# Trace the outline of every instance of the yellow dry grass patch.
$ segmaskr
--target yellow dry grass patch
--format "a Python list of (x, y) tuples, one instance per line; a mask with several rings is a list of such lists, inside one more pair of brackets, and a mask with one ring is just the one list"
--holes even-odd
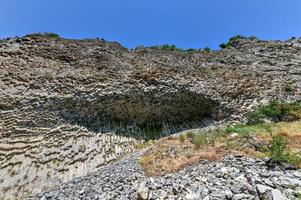
[(169, 138), (163, 139), (147, 152), (145, 154), (139, 161), (141, 165), (145, 170), (148, 175), (152, 176), (156, 176), (177, 171), (178, 171), (189, 165), (195, 164), (201, 160), (208, 160), (212, 161), (221, 158), (217, 149), (211, 147), (205, 148), (195, 149), (193, 144), (187, 140), (183, 142), (174, 137)]
[[(249, 132), (248, 134), (242, 133), (238, 133), (238, 136), (234, 138), (231, 136), (232, 132), (227, 132), (226, 129), (221, 131), (214, 136), (214, 145), (204, 145), (196, 149), (196, 145), (192, 144), (191, 139), (185, 138), (183, 142), (183, 136), (177, 137), (170, 137), (162, 139), (149, 150), (145, 154), (139, 161), (141, 165), (149, 176), (155, 176), (178, 171), (186, 167), (186, 166), (195, 164), (202, 160), (207, 160), (212, 161), (217, 160), (226, 155), (231, 154), (240, 154), (252, 157), (265, 157), (265, 154), (254, 147), (252, 143), (268, 143), (271, 139), (270, 131), (285, 136), (288, 140), (288, 150), (293, 153), (301, 152), (301, 121), (294, 122), (283, 122), (271, 124), (271, 130), (265, 128), (265, 125), (251, 126), (242, 127)], [(296, 163), (296, 167), (301, 167), (301, 163)], [(235, 129), (231, 130), (235, 133)]]

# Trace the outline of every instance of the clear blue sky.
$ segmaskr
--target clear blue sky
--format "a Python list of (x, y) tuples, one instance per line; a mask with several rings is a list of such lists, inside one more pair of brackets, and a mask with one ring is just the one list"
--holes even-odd
[(0, 38), (18, 36), (34, 32), (54, 32), (65, 38), (103, 38), (110, 41), (117, 41), (130, 48), (140, 45), (150, 46), (156, 44), (173, 44), (182, 48), (195, 48), (206, 47), (217, 48), (220, 43), (227, 41), (229, 37), (239, 34), (246, 35), (255, 35), (262, 39), (287, 39), (293, 36), (301, 37), (301, 0), (0, 0)]

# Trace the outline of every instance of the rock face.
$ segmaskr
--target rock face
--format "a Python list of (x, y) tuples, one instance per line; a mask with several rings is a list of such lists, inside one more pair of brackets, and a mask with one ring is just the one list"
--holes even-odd
[(97, 134), (90, 132), (86, 129), (78, 126), (62, 125), (53, 129), (39, 128), (33, 130), (22, 128), (16, 128), (19, 134), (6, 138), (1, 138), (0, 149), (1, 156), (0, 167), (1, 181), (0, 186), (7, 199), (11, 199), (16, 197), (23, 198), (52, 188), (57, 185), (70, 180), (75, 177), (81, 176), (100, 168), (102, 166), (119, 158), (120, 156), (133, 151), (138, 143), (135, 139), (120, 136), (113, 134)]
[[(135, 146), (145, 139), (162, 137), (189, 128), (202, 127), (213, 123), (217, 120), (242, 120), (245, 113), (249, 110), (272, 99), (291, 100), (301, 100), (301, 39), (296, 39), (283, 42), (240, 39), (235, 42), (235, 47), (215, 52), (172, 52), (145, 48), (133, 50), (128, 50), (117, 43), (100, 40), (70, 40), (38, 34), (34, 34), (19, 38), (0, 39), (0, 170), (1, 176), (0, 185), (1, 193), (10, 198), (14, 196), (28, 196), (47, 189), (78, 175), (83, 175), (134, 150)], [(282, 88), (289, 83), (292, 91), (286, 91)]]
[(281, 199), (298, 199), (297, 192), (289, 188), (299, 188), (301, 184), (301, 179), (293, 174), (300, 171), (276, 168), (270, 169), (266, 166), (264, 161), (251, 159), (239, 156), (228, 156), (217, 162), (209, 163), (205, 161), (195, 166), (190, 166), (179, 172), (158, 177), (146, 177), (136, 161), (141, 154), (139, 153), (115, 164), (107, 166), (96, 172), (83, 177), (77, 178), (55, 190), (42, 194), (38, 195), (37, 199), (111, 199), (179, 199), (192, 200), (211, 199), (215, 200), (230, 199), (238, 200), (245, 199), (266, 199), (270, 200)]

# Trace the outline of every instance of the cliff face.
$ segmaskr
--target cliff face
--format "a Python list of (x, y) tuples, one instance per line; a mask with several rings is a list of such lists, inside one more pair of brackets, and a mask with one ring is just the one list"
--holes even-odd
[[(301, 100), (301, 39), (285, 41), (264, 41), (245, 39), (232, 40), (232, 47), (217, 52), (187, 52), (165, 51), (146, 48), (128, 50), (117, 43), (100, 40), (70, 40), (36, 34), (18, 38), (0, 40), (0, 151), (1, 161), (0, 172), (6, 176), (0, 181), (0, 187), (12, 195), (21, 191), (27, 195), (41, 191), (42, 186), (32, 192), (33, 184), (47, 187), (50, 182), (54, 183), (69, 180), (75, 176), (87, 173), (127, 152), (132, 151), (141, 138), (147, 139), (161, 137), (184, 129), (205, 126), (217, 120), (242, 120), (245, 113), (253, 107), (267, 102), (272, 99), (292, 100)], [(93, 133), (109, 133), (102, 136)], [(41, 165), (48, 170), (40, 170)], [(77, 145), (73, 144), (79, 141), (84, 141)], [(70, 162), (66, 162), (67, 156)]]
[[(5, 111), (11, 111), (17, 108), (39, 110), (39, 114), (31, 121), (40, 121), (45, 123), (43, 116), (45, 110), (62, 120), (87, 126), (94, 130), (112, 129), (117, 124), (135, 124), (140, 128), (152, 124), (163, 128), (164, 124), (197, 121), (203, 117), (223, 118), (242, 114), (251, 107), (274, 98), (279, 99), (292, 99), (297, 98), (301, 91), (300, 84), (301, 40), (293, 40), (284, 42), (276, 41), (271, 42), (243, 39), (238, 39), (231, 45), (236, 47), (216, 52), (175, 52), (146, 49), (145, 48), (129, 51), (118, 44), (97, 40), (83, 40), (79, 41), (48, 37), (41, 35), (30, 35), (22, 38), (14, 38), (1, 41), (1, 108)], [(287, 83), (292, 86), (293, 90), (289, 92), (282, 90)], [(114, 123), (114, 125), (101, 126), (99, 122)], [(26, 108), (24, 104), (31, 104)], [(49, 121), (48, 126), (53, 126)]]

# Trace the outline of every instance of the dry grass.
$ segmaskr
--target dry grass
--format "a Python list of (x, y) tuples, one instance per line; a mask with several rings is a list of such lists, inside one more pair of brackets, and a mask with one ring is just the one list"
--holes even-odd
[(182, 169), (186, 166), (194, 164), (202, 160), (208, 160), (212, 161), (217, 160), (220, 158), (219, 152), (214, 148), (205, 148), (195, 149), (193, 144), (187, 140), (181, 141), (176, 138), (167, 138), (161, 140), (155, 147), (150, 150), (140, 159), (140, 163), (145, 170), (147, 174), (151, 176), (155, 176), (173, 172), (178, 171)]
[[(183, 134), (178, 137), (169, 137), (161, 140), (140, 159), (140, 163), (148, 175), (155, 176), (178, 171), (186, 167), (186, 166), (195, 164), (202, 160), (215, 161), (228, 154), (242, 154), (251, 157), (264, 157), (267, 155), (258, 149), (258, 145), (264, 145), (271, 141), (270, 130), (259, 124), (258, 126), (235, 127), (230, 130), (222, 130), (217, 133), (210, 133), (215, 134), (212, 138), (209, 133), (205, 133), (211, 141), (214, 137), (214, 145), (210, 144), (207, 144), (196, 147), (193, 143), (193, 137), (196, 135), (189, 132), (184, 136)], [(295, 122), (283, 122), (272, 124), (272, 131), (286, 137), (288, 141), (288, 150), (292, 153), (296, 153), (301, 151), (301, 121), (297, 121)], [(294, 164), (298, 167), (301, 167), (301, 162)], [(232, 136), (236, 133), (236, 137)]]

